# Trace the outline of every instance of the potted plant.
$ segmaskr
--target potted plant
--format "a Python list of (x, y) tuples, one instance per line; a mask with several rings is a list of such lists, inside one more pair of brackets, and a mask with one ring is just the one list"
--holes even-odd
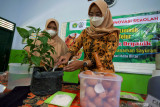
[[(54, 47), (47, 43), (49, 38), (50, 40), (51, 38), (50, 34), (45, 31), (41, 31), (41, 29), (40, 28), (36, 28), (31, 26), (26, 26), (30, 29), (28, 30), (23, 28), (17, 27), (17, 30), (23, 40), (26, 40), (26, 44), (23, 49), (29, 48), (28, 49), (30, 50), (26, 52), (25, 53), (26, 49), (23, 53), (24, 57), (22, 61), (22, 65), (23, 64), (29, 63), (28, 72), (33, 65), (33, 72), (32, 77), (31, 84), (30, 88), (31, 92), (37, 95), (47, 95), (52, 94), (60, 90), (61, 90), (62, 86), (61, 84), (62, 80), (63, 72), (61, 71), (52, 72), (52, 69), (54, 65), (54, 59), (49, 55), (54, 54), (56, 54)], [(34, 33), (34, 40), (31, 38), (33, 35)], [(34, 53), (38, 53), (38, 55), (36, 54)], [(38, 43), (40, 44), (37, 44)]]

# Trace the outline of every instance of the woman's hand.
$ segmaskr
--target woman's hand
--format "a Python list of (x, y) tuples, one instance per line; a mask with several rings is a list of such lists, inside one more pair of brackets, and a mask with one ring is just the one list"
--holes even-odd
[(69, 58), (71, 57), (71, 53), (67, 53), (66, 55), (62, 56), (60, 56), (59, 61), (58, 59), (57, 65), (66, 64), (68, 64)]
[(84, 61), (75, 60), (71, 62), (70, 61), (69, 65), (65, 66), (63, 70), (66, 71), (72, 71), (82, 68), (83, 66)]

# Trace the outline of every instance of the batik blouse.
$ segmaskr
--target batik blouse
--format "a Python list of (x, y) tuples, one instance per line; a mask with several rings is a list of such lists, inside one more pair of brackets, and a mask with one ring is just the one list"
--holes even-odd
[[(84, 53), (84, 61), (89, 60), (91, 60), (92, 64), (92, 66), (91, 67), (87, 67), (87, 69), (95, 71), (97, 70), (96, 67), (96, 63), (93, 55), (92, 54), (93, 52), (97, 52), (101, 62), (104, 68), (108, 70), (113, 70), (113, 72), (115, 72), (114, 67), (112, 60), (116, 51), (117, 48), (119, 44), (119, 35), (118, 37), (117, 32), (112, 32), (114, 33), (107, 34), (99, 38), (93, 39), (95, 38), (90, 37), (87, 33), (85, 28), (81, 33), (76, 39), (75, 43), (74, 44), (69, 50), (69, 51), (72, 55), (72, 56), (76, 55), (76, 54), (79, 50), (79, 48), (80, 50), (82, 46), (83, 47)], [(80, 70), (82, 71), (85, 69), (83, 68)]]

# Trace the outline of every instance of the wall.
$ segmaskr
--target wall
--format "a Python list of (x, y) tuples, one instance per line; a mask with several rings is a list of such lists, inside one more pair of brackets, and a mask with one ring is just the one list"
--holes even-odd
[[(87, 11), (91, 1), (85, 0), (36, 0), (0, 0), (0, 16), (16, 23), (17, 26), (26, 27), (24, 26), (30, 25), (44, 29), (45, 22), (47, 19), (52, 17), (57, 19), (59, 22), (61, 28), (61, 24), (65, 22), (77, 20), (87, 19), (88, 17)], [(117, 2), (114, 6), (110, 8), (112, 15), (113, 16), (129, 14), (144, 12), (146, 12), (160, 10), (160, 0), (117, 0)], [(23, 46), (21, 43), (21, 39), (17, 33), (17, 31), (16, 30), (12, 48), (13, 49), (17, 49), (19, 50), (23, 48)]]

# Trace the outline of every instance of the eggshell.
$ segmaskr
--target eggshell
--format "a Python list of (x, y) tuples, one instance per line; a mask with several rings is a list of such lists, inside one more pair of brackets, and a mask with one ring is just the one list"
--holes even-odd
[(80, 81), (81, 86), (80, 84), (80, 89), (85, 89), (87, 86), (86, 79), (81, 78), (83, 79)]
[(118, 106), (118, 102), (116, 98), (114, 97), (109, 98), (107, 99), (108, 103), (112, 105), (112, 107), (117, 107)]
[(82, 101), (81, 104), (80, 102), (81, 107), (87, 107), (87, 102)]
[(103, 85), (100, 83), (99, 83), (95, 85), (94, 88), (95, 92), (97, 93), (101, 93), (105, 92)]
[(104, 92), (99, 94), (99, 97), (103, 99), (107, 97), (108, 92), (106, 91)]
[(106, 76), (111, 77), (115, 77), (117, 76), (113, 73), (107, 73), (103, 75)]
[(111, 88), (112, 82), (107, 80), (103, 80), (102, 83), (103, 87), (106, 89), (107, 89)]
[(112, 97), (116, 95), (116, 91), (114, 90), (110, 90), (107, 95), (107, 97)]
[(105, 76), (101, 73), (98, 73), (95, 75), (99, 76), (103, 76), (101, 77)]
[(86, 96), (82, 98), (83, 99), (81, 100), (86, 102), (90, 99)]
[(80, 101), (81, 107), (87, 107), (88, 97), (87, 98), (86, 96), (82, 98), (81, 96), (82, 99), (80, 100), (81, 102)]
[(88, 102), (88, 107), (96, 107), (96, 106), (93, 102), (89, 101)]
[(94, 74), (91, 70), (87, 70), (83, 73), (89, 75), (94, 75)]
[(103, 107), (112, 107), (112, 105), (108, 104), (110, 103), (104, 102)]
[[(86, 79), (86, 82), (87, 84), (92, 86), (97, 84), (98, 80), (97, 79), (91, 79), (93, 78), (89, 79)], [(87, 70), (83, 73), (87, 75), (92, 75), (94, 77), (92, 78), (96, 77), (96, 74), (90, 70)]]
[(114, 82), (111, 89), (117, 91), (119, 91), (121, 87), (119, 83), (118, 82)]
[(102, 98), (98, 97), (97, 96), (94, 100), (95, 105), (98, 107), (103, 105), (103, 101)]
[(86, 82), (87, 84), (93, 86), (97, 84), (98, 82), (98, 80), (96, 79), (87, 79)]
[(96, 93), (93, 87), (87, 87), (86, 90), (86, 95), (90, 98), (94, 98), (96, 95)]

